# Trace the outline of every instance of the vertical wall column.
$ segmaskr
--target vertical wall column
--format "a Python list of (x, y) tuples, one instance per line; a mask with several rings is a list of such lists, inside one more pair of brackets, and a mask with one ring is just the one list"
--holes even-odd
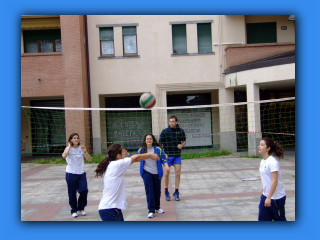
[[(62, 56), (64, 68), (65, 86), (61, 85), (64, 90), (64, 99), (65, 107), (85, 108), (89, 105), (86, 67), (85, 37), (84, 24), (84, 15), (60, 15), (62, 50)], [(91, 150), (90, 141), (90, 127), (89, 112), (81, 110), (65, 110), (66, 134), (67, 139), (71, 133), (76, 132), (79, 134), (81, 143), (85, 145), (89, 151)]]
[[(165, 109), (159, 109), (155, 110), (152, 110), (152, 128), (153, 134), (156, 138), (158, 140), (160, 136), (162, 130), (168, 126), (167, 115), (167, 110)], [(157, 100), (156, 106), (159, 107), (167, 107), (167, 101), (166, 94), (167, 94), (166, 90), (162, 89), (157, 86), (156, 91), (156, 102)]]
[(197, 24), (186, 24), (187, 40), (187, 52), (190, 53), (196, 53), (198, 52), (198, 48), (197, 43), (198, 42), (197, 37)]
[[(220, 131), (220, 149), (223, 150), (233, 151), (237, 151), (237, 142), (235, 124), (235, 112), (234, 105), (230, 106), (228, 105), (224, 105), (226, 106), (220, 106), (219, 109)], [(219, 104), (228, 103), (234, 103), (234, 88), (230, 89), (220, 88), (219, 91)]]
[[(262, 137), (261, 131), (260, 110), (260, 104), (258, 103), (248, 103), (248, 155), (258, 155), (258, 148), (260, 141)], [(246, 85), (247, 93), (247, 102), (251, 102), (258, 101), (260, 100), (259, 91), (259, 86), (253, 83), (251, 83)]]
[[(100, 110), (96, 110), (92, 111), (92, 130), (93, 150), (92, 154), (101, 154), (103, 146), (102, 142), (107, 141), (102, 136), (102, 131), (107, 126), (103, 126), (105, 122), (105, 112)], [(98, 106), (101, 108), (105, 108), (104, 103), (102, 106), (99, 97), (99, 95), (95, 95), (91, 97), (92, 101), (92, 105), (94, 106)], [(105, 147), (106, 149), (106, 145), (105, 143)]]
[[(122, 35), (122, 27), (113, 27), (114, 35), (114, 44), (115, 42), (114, 46), (115, 56), (123, 56), (123, 47), (122, 43), (123, 44)], [(119, 44), (117, 43), (121, 43), (122, 44)]]

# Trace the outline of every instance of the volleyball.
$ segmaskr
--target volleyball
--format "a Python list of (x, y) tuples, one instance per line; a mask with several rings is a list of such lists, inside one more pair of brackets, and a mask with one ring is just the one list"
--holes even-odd
[(151, 93), (143, 93), (140, 98), (139, 102), (141, 107), (144, 108), (148, 109), (152, 108), (155, 104), (156, 103), (156, 99), (154, 95)]

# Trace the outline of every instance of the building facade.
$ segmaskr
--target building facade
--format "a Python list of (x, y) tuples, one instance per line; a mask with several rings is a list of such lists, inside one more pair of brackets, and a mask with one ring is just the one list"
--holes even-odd
[[(65, 111), (65, 128), (61, 130), (59, 142), (63, 141), (71, 132), (79, 132), (94, 155), (104, 152), (111, 143), (128, 140), (122, 143), (127, 149), (135, 149), (145, 133), (153, 133), (157, 138), (162, 129), (168, 126), (168, 117), (172, 114), (178, 115), (179, 122), (190, 134), (195, 133), (208, 134), (200, 144), (198, 139), (187, 139), (187, 147), (213, 147), (235, 151), (242, 143), (237, 142), (239, 126), (246, 125), (244, 144), (251, 155), (257, 155), (257, 144), (262, 137), (263, 127), (261, 123), (260, 106), (253, 103), (245, 107), (245, 122), (238, 122), (239, 107), (222, 105), (227, 103), (246, 102), (295, 97), (295, 21), (288, 21), (289, 15), (235, 15), (142, 15), (89, 15), (87, 16), (22, 16), (21, 35), (21, 101), (23, 106), (48, 106), (53, 105), (69, 107), (90, 107), (94, 109), (107, 108), (102, 111), (92, 110), (89, 118), (84, 110), (80, 116)], [(172, 107), (169, 109), (140, 110), (139, 98), (143, 92), (151, 92), (157, 99), (156, 107)], [(38, 36), (51, 36), (50, 40), (54, 46), (51, 52), (42, 52), (42, 40)], [(27, 128), (29, 123), (22, 111), (22, 140), (31, 142)], [(186, 109), (175, 111), (175, 107), (185, 107), (218, 104), (216, 108)], [(50, 30), (51, 32), (37, 32), (30, 34), (32, 30)], [(125, 108), (125, 111), (112, 111), (111, 108)], [(193, 128), (196, 124), (187, 125), (191, 120), (198, 124), (197, 129)], [(79, 120), (79, 124), (74, 125), (74, 117)], [(56, 38), (59, 29), (62, 38)], [(31, 129), (37, 129), (34, 124)], [(31, 145), (37, 144), (34, 140)]]
[[(263, 67), (259, 69), (238, 71), (235, 67), (269, 57), (292, 51), (295, 47), (295, 33), (294, 22), (287, 20), (289, 16), (248, 16), (242, 15), (234, 16), (226, 15), (158, 16), (107, 16), (88, 16), (88, 34), (90, 65), (91, 98), (92, 107), (98, 108), (119, 107), (138, 107), (138, 96), (145, 92), (151, 92), (156, 96), (157, 102), (156, 107), (183, 106), (177, 99), (182, 97), (186, 99), (198, 96), (208, 99), (201, 104), (215, 104), (232, 103), (236, 101), (237, 92), (245, 95), (245, 101), (260, 101), (259, 91), (261, 86), (274, 95), (272, 91), (282, 86), (287, 86), (286, 94), (294, 97), (295, 63)], [(230, 107), (226, 114), (211, 114), (212, 120), (208, 114), (211, 124), (210, 133), (220, 133), (216, 136), (212, 134), (211, 143), (222, 149), (237, 150), (235, 118), (234, 108)], [(109, 115), (97, 115), (93, 122), (99, 123), (104, 122), (105, 127), (97, 124), (93, 136), (95, 148), (98, 152), (107, 147), (104, 143), (110, 142), (111, 135), (106, 134), (108, 128), (116, 133), (115, 122), (106, 123)], [(167, 125), (168, 112), (153, 111), (149, 116), (152, 127), (148, 130), (157, 136)], [(261, 134), (252, 136), (248, 134), (249, 148), (256, 149), (256, 141), (261, 138)], [(259, 132), (259, 125), (250, 125), (248, 131)], [(231, 124), (226, 124), (225, 115)], [(258, 120), (260, 116), (250, 116)], [(184, 107), (189, 104), (185, 100)], [(137, 103), (132, 105), (132, 100)], [(251, 112), (256, 113), (255, 108)], [(132, 136), (132, 140), (138, 136)], [(130, 134), (125, 135), (130, 138)], [(256, 150), (250, 152), (254, 154)]]
[[(89, 107), (89, 91), (88, 82), (87, 65), (85, 17), (77, 15), (21, 15), (21, 106), (28, 106), (53, 107)], [(73, 132), (79, 132), (80, 135), (84, 142), (89, 142), (90, 137), (87, 130), (88, 126), (86, 118), (83, 114), (78, 115), (76, 122), (73, 116), (63, 111), (46, 111), (34, 109), (21, 109), (21, 138), (22, 144), (27, 146), (25, 153), (40, 154), (57, 153), (64, 149), (66, 142), (66, 138)], [(34, 116), (38, 116), (36, 120)]]

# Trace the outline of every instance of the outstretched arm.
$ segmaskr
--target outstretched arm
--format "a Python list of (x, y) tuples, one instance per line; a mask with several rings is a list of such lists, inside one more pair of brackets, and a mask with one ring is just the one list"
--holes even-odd
[(131, 164), (135, 162), (139, 162), (146, 159), (151, 158), (153, 160), (160, 160), (157, 154), (153, 153), (143, 153), (145, 154), (140, 154), (134, 155), (130, 157), (131, 159)]

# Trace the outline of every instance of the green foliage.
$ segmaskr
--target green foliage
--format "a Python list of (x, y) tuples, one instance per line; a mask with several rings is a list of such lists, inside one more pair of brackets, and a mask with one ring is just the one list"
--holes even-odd
[[(215, 157), (222, 156), (226, 156), (231, 154), (231, 152), (227, 151), (210, 151), (212, 152), (194, 153), (182, 153), (181, 158), (184, 160), (188, 159), (201, 158)], [(53, 158), (44, 159), (44, 158), (33, 160), (32, 162), (36, 164), (66, 164), (66, 160), (64, 158), (60, 157), (51, 157)], [(86, 160), (83, 161), (87, 164), (96, 163), (100, 163), (102, 159), (107, 155), (103, 154), (100, 154), (98, 155), (92, 155), (92, 161), (91, 163)]]
[(33, 160), (32, 163), (39, 164), (66, 164), (66, 160), (61, 157), (62, 158), (51, 157), (53, 158), (44, 159), (44, 158)]
[(187, 159), (202, 158), (215, 157), (222, 156), (226, 156), (231, 154), (231, 152), (223, 150), (221, 151), (214, 151), (198, 153), (183, 153), (181, 154), (181, 158), (182, 160)]
[(241, 158), (263, 158), (261, 156), (253, 155), (240, 155)]
[[(99, 154), (97, 155), (91, 155), (92, 159), (91, 163), (96, 163), (100, 163), (104, 157), (107, 155), (105, 154)], [(86, 163), (90, 163), (91, 162), (89, 162), (85, 160), (84, 162)]]

